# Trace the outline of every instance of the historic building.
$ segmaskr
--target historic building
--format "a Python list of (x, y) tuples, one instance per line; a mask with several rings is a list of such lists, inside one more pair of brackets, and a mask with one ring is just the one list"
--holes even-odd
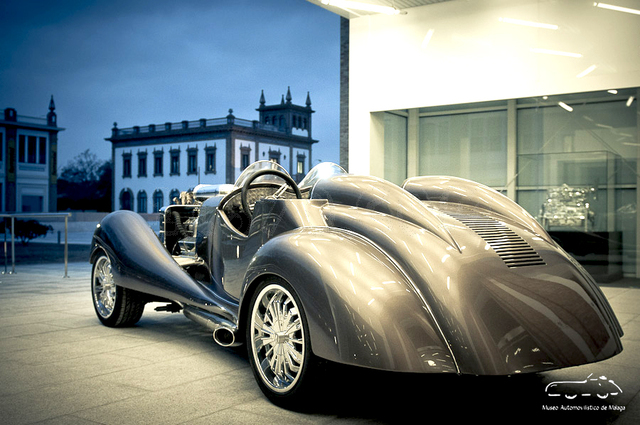
[(213, 184), (233, 183), (243, 170), (251, 163), (258, 160), (273, 160), (284, 166), (294, 179), (300, 181), (312, 165), (312, 145), (318, 141), (312, 138), (312, 116), (311, 101), (308, 93), (304, 107), (293, 104), (290, 88), (279, 104), (267, 105), (262, 91), (258, 109), (259, 121), (236, 118), (231, 109), (226, 117), (173, 123), (153, 124), (120, 129), (115, 122), (111, 137), (106, 139), (112, 143), (112, 157), (114, 166), (113, 201), (114, 209), (127, 209), (142, 213), (152, 213), (169, 204), (183, 191), (202, 183)]
[(5, 212), (57, 212), (57, 144), (58, 132), (64, 129), (57, 126), (57, 117), (55, 112), (55, 104), (52, 96), (46, 118), (42, 118), (18, 115), (15, 108), (6, 108), (3, 115), (0, 119), (0, 211)]

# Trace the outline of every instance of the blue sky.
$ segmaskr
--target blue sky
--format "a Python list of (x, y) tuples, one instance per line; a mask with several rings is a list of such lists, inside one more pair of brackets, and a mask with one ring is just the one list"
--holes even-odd
[(315, 113), (313, 117), (313, 137), (320, 141), (314, 148), (314, 160), (339, 162), (339, 17), (304, 0), (253, 0), (137, 1), (133, 0), (93, 1), (64, 0), (56, 1), (5, 0), (0, 3), (0, 108), (14, 107), (19, 115), (46, 116), (51, 94), (55, 99), (58, 125), (67, 129), (59, 135), (59, 168), (88, 147), (102, 159), (111, 158), (111, 144), (106, 140), (115, 121), (120, 128), (226, 116), (231, 107), (238, 118), (257, 119), (260, 94), (263, 89), (268, 104), (278, 103), (290, 85), (294, 103), (303, 105), (309, 91)]

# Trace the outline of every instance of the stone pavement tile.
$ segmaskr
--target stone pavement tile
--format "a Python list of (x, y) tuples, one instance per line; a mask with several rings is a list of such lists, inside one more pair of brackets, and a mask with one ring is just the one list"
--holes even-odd
[(4, 326), (0, 328), (0, 334), (2, 338), (19, 337), (31, 335), (37, 335), (61, 330), (65, 329), (65, 328), (50, 324), (44, 323), (29, 323), (25, 324), (8, 326)]
[(95, 384), (93, 378), (78, 380), (55, 385), (43, 386), (19, 393), (0, 397), (0, 417), (3, 423), (17, 425), (33, 423), (71, 414), (93, 407), (110, 404), (120, 400), (125, 400), (146, 392), (138, 388), (104, 382), (99, 385)]
[[(95, 316), (91, 303), (89, 283), (90, 264), (69, 264), (70, 278), (63, 278), (61, 265), (19, 267), (16, 275), (0, 276), (0, 383), (0, 418), (2, 423), (84, 424), (187, 423), (191, 424), (226, 423), (387, 423), (398, 421), (398, 406), (402, 406), (403, 416), (424, 415), (426, 400), (439, 411), (456, 415), (463, 399), (465, 409), (479, 416), (493, 417), (508, 404), (515, 413), (529, 416), (539, 413), (545, 398), (544, 388), (552, 379), (584, 380), (589, 373), (613, 379), (624, 390), (619, 399), (627, 409), (621, 414), (607, 412), (605, 422), (619, 424), (636, 423), (639, 413), (640, 341), (640, 289), (622, 286), (603, 285), (603, 289), (625, 330), (623, 353), (603, 362), (541, 374), (529, 380), (470, 378), (426, 376), (400, 377), (366, 371), (331, 374), (337, 390), (331, 402), (321, 402), (315, 412), (302, 413), (284, 410), (273, 405), (260, 393), (243, 351), (219, 348), (212, 340), (210, 333), (179, 314), (155, 312), (150, 304), (138, 325), (128, 329), (112, 329), (102, 326)], [(542, 418), (550, 424), (560, 416), (544, 414)], [(569, 420), (578, 421), (584, 417), (568, 415)], [(361, 395), (368, 402), (359, 403)]]
[(19, 351), (41, 349), (43, 345), (36, 339), (30, 339), (23, 337), (15, 337), (1, 338), (0, 336), (0, 361), (3, 361), (5, 358), (5, 354), (10, 352)]
[[(253, 424), (268, 425), (296, 424), (300, 425), (311, 424), (328, 424), (341, 423), (335, 415), (314, 413), (301, 413), (280, 408), (272, 404), (264, 398), (258, 398), (258, 399), (216, 412), (200, 418), (185, 423), (189, 425), (203, 425), (210, 424), (249, 425)], [(347, 423), (370, 423), (367, 419), (356, 422), (351, 419), (344, 422)]]
[(627, 407), (625, 411), (621, 413), (617, 420), (615, 421), (615, 425), (636, 425), (640, 423), (640, 395), (637, 394), (635, 398), (625, 407)]
[(640, 341), (633, 339), (633, 335), (625, 336), (622, 339), (623, 351), (619, 354), (611, 358), (606, 360), (607, 363), (615, 365), (626, 366), (633, 370), (633, 369), (640, 368)]
[(640, 317), (637, 317), (629, 321), (622, 325), (625, 336), (623, 336), (623, 346), (626, 341), (636, 341), (640, 342)]
[(64, 415), (53, 418), (47, 419), (43, 421), (38, 422), (38, 425), (99, 425), (99, 423), (94, 421), (83, 419), (73, 415)]
[(605, 285), (601, 285), (601, 289), (609, 301), (616, 314), (629, 314), (640, 315), (640, 288), (612, 288)]
[(86, 317), (81, 321), (77, 321), (78, 325), (82, 322), (83, 326), (75, 328), (62, 328), (39, 334), (24, 335), (22, 339), (31, 339), (39, 341), (41, 345), (46, 346), (63, 344), (94, 339), (118, 336), (126, 336), (118, 333), (117, 330), (105, 327), (99, 324), (98, 320), (90, 317)]
[(32, 311), (15, 314), (8, 316), (0, 317), (0, 329), (10, 326), (23, 325), (33, 323), (47, 323), (64, 328), (75, 328), (88, 326), (95, 323), (97, 319), (88, 315), (90, 311), (78, 311), (76, 308), (63, 311), (52, 311), (36, 312)]
[[(200, 326), (188, 319), (181, 313), (155, 312), (154, 308), (163, 304), (148, 304), (145, 308), (143, 315), (140, 321), (134, 327), (115, 329), (119, 333), (131, 337), (147, 339), (159, 342), (160, 341), (191, 337), (199, 337), (203, 339), (213, 341), (211, 332)], [(91, 315), (95, 316), (93, 310)], [(100, 322), (96, 320), (97, 325)]]
[(627, 313), (615, 312), (615, 309), (614, 311), (618, 320), (623, 329), (629, 322), (640, 319), (640, 315), (632, 313)]
[(91, 420), (107, 425), (136, 424), (178, 424), (205, 417), (215, 412), (224, 410), (256, 399), (263, 396), (256, 386), (250, 371), (247, 368), (245, 378), (240, 377), (235, 373), (218, 375), (154, 391), (135, 397), (76, 412), (75, 415), (84, 419)]
[(150, 362), (140, 359), (133, 359), (109, 353), (62, 360), (57, 362), (46, 362), (41, 364), (24, 366), (26, 365), (16, 362), (0, 362), (0, 369), (0, 397), (36, 389), (43, 386), (51, 386), (103, 375), (121, 370), (147, 366)]
[(13, 351), (3, 353), (3, 361), (11, 361), (26, 365), (48, 364), (70, 359), (112, 352), (125, 348), (138, 346), (147, 343), (139, 338), (132, 338), (120, 335), (107, 336), (74, 341), (51, 345), (39, 350)]
[(250, 412), (231, 408), (210, 414), (206, 416), (185, 422), (185, 425), (209, 425), (214, 424), (237, 425), (247, 425), (258, 424), (263, 425), (304, 424), (327, 423), (327, 419), (318, 420), (295, 417), (293, 421), (286, 411), (282, 416), (269, 416), (262, 412)]
[[(280, 424), (284, 423), (307, 424), (338, 424), (342, 423), (357, 424), (372, 424), (380, 421), (375, 412), (367, 413), (365, 408), (361, 410), (362, 406), (368, 405), (370, 401), (377, 403), (378, 399), (366, 400), (367, 391), (363, 391), (362, 396), (358, 393), (350, 393), (348, 398), (355, 408), (345, 410), (341, 403), (336, 404), (334, 408), (332, 403), (333, 399), (329, 397), (329, 403), (325, 403), (325, 399), (318, 399), (320, 406), (302, 411), (287, 410), (273, 404), (264, 397), (236, 406), (232, 409), (211, 415), (208, 419), (214, 419), (216, 423), (224, 423), (224, 419), (232, 423), (238, 423), (242, 420), (249, 424)], [(412, 418), (417, 423), (425, 422), (421, 416), (419, 421), (414, 414), (413, 406), (396, 405), (390, 400), (389, 410), (396, 411), (391, 416), (395, 418), (393, 423), (402, 423), (401, 418)], [(381, 393), (388, 392), (389, 388), (381, 388)], [(351, 415), (354, 411), (360, 413), (360, 417)], [(382, 385), (386, 383), (383, 378)], [(421, 391), (417, 386), (416, 391)], [(400, 408), (402, 412), (395, 409)]]
[(218, 375), (239, 368), (245, 368), (249, 365), (233, 355), (222, 356), (218, 353), (206, 352), (184, 357), (180, 357), (165, 361), (155, 362), (149, 365), (132, 369), (122, 370), (96, 378), (96, 382), (112, 382), (144, 389), (149, 391), (167, 388)]
[(205, 336), (195, 336), (182, 337), (178, 336), (171, 339), (166, 338), (165, 340), (157, 341), (150, 340), (149, 344), (119, 350), (118, 354), (132, 358), (143, 359), (155, 362), (162, 362), (201, 353), (208, 353), (214, 357), (217, 348), (214, 341), (208, 334)]

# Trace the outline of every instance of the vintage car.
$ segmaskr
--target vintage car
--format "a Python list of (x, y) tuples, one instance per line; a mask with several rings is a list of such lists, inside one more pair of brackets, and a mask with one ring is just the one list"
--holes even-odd
[(301, 402), (323, 376), (318, 373), (322, 364), (343, 364), (397, 372), (505, 375), (542, 371), (600, 361), (621, 352), (622, 329), (596, 282), (576, 261), (563, 251), (525, 210), (499, 192), (471, 181), (450, 177), (417, 177), (408, 179), (401, 187), (376, 177), (349, 174), (335, 164), (320, 163), (298, 185), (278, 163), (263, 161), (249, 165), (232, 187), (201, 185), (162, 211), (159, 236), (139, 214), (122, 210), (107, 215), (95, 230), (91, 257), (93, 302), (99, 319), (108, 327), (131, 326), (140, 319), (146, 302), (166, 302), (156, 309), (178, 312), (211, 330), (215, 341), (222, 346), (246, 345), (250, 363), (260, 388), (271, 401), (283, 405)]

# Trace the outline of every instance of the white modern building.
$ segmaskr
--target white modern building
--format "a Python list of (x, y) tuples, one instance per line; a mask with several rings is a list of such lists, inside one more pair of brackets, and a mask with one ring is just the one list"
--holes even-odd
[(48, 112), (46, 118), (18, 115), (15, 108), (5, 108), (0, 119), (0, 212), (57, 212), (57, 154), (58, 132), (65, 130), (57, 126), (57, 116), (55, 112), (55, 104), (52, 96), (50, 100)]
[(141, 213), (152, 213), (172, 203), (180, 193), (201, 183), (214, 184), (234, 183), (242, 171), (250, 164), (258, 160), (274, 160), (283, 166), (299, 182), (309, 170), (312, 163), (312, 145), (318, 142), (312, 138), (312, 116), (311, 101), (308, 93), (304, 107), (293, 103), (289, 89), (279, 104), (267, 105), (263, 92), (260, 97), (259, 120), (252, 121), (235, 117), (231, 110), (225, 118), (207, 119), (121, 128), (114, 124), (111, 137), (106, 139), (112, 143), (114, 209), (129, 209)]
[(567, 247), (574, 245), (577, 259), (601, 266), (603, 276), (640, 276), (640, 226), (637, 208), (640, 203), (640, 133), (638, 100), (640, 84), (640, 5), (637, 0), (610, 0), (611, 4), (584, 0), (307, 0), (342, 16), (341, 135), (341, 163), (352, 172), (379, 176), (400, 184), (407, 178), (418, 175), (451, 175), (477, 180), (507, 194), (539, 219), (551, 194), (563, 187), (590, 192), (590, 214), (579, 227), (547, 227)]

